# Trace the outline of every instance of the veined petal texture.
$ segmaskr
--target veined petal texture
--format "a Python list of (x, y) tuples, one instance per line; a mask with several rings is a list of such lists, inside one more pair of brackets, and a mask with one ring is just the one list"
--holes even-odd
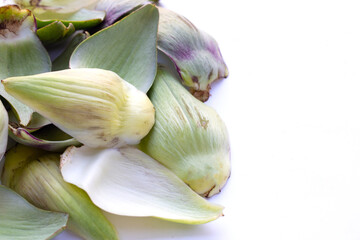
[[(19, 76), (47, 72), (51, 70), (51, 61), (49, 55), (36, 34), (36, 27), (34, 17), (30, 11), (26, 9), (21, 10), (17, 5), (9, 5), (8, 6), (0, 7), (0, 23), (3, 26), (0, 30), (0, 79), (4, 79), (8, 77)], [(2, 84), (0, 84), (0, 95), (6, 99), (10, 103), (23, 126), (28, 125), (31, 119), (33, 111), (31, 108), (23, 104), (13, 97), (6, 93)]]
[(134, 147), (125, 147), (118, 149), (92, 149), (84, 146), (79, 148), (71, 147), (61, 156), (61, 171), (65, 180), (83, 189), (88, 193), (94, 204), (106, 211), (117, 215), (138, 216), (150, 216), (160, 218), (171, 221), (190, 224), (202, 224), (216, 219), (222, 215), (223, 207), (209, 202), (191, 190), (188, 186), (169, 170), (158, 162)]
[(154, 123), (154, 118), (155, 111), (153, 106), (147, 95), (130, 84), (111, 71), (100, 69), (85, 68), (83, 69), (70, 69), (27, 76), (9, 78), (1, 80), (7, 92), (29, 106), (52, 122), (56, 126), (66, 133), (75, 138), (80, 142), (91, 147), (117, 147), (129, 144), (138, 144), (141, 139), (149, 132)]

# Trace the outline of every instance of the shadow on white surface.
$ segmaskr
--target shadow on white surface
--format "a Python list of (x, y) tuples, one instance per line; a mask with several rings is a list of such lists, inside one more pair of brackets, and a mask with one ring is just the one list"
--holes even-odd
[[(189, 225), (170, 222), (159, 219), (147, 217), (142, 218), (136, 217), (117, 216), (109, 213), (105, 213), (105, 214), (118, 230), (119, 236), (120, 239), (143, 240), (156, 239), (160, 240), (171, 239), (187, 239), (196, 240), (196, 239), (219, 240), (212, 228), (208, 226), (210, 223), (202, 225)], [(65, 231), (53, 239), (56, 240), (79, 240), (82, 239), (73, 234), (67, 231)]]

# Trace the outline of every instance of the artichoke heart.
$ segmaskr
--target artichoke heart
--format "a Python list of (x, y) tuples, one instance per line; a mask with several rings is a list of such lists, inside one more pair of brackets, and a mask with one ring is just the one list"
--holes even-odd
[(85, 192), (77, 187), (64, 181), (59, 168), (60, 154), (52, 154), (42, 150), (21, 145), (18, 145), (7, 152), (2, 177), (2, 183), (16, 192), (36, 207), (46, 210), (70, 214), (67, 228), (85, 239), (93, 240), (104, 239), (118, 239), (116, 230), (104, 215), (102, 211), (97, 207), (93, 203)]
[(111, 71), (99, 69), (79, 68), (81, 69), (71, 69), (28, 76), (14, 77), (1, 80), (7, 92), (48, 119), (59, 128), (85, 145), (96, 148), (105, 148), (118, 147), (129, 144), (137, 144), (150, 130), (154, 123), (155, 110), (149, 98), (143, 93)]
[(149, 94), (149, 96), (155, 107), (157, 112), (155, 125), (148, 135), (144, 138), (140, 144), (140, 148), (146, 153), (170, 169), (196, 192), (204, 196), (209, 197), (219, 192), (226, 182), (230, 174), (230, 147), (228, 134), (225, 124), (214, 110), (192, 96), (169, 71), (160, 68), (154, 84)]

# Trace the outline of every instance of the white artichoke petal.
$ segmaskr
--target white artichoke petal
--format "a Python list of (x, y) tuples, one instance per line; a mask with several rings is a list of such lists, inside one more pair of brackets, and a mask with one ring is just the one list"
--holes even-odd
[(222, 215), (223, 206), (210, 203), (195, 193), (173, 173), (162, 165), (136, 148), (130, 147), (126, 147), (118, 149), (105, 149), (101, 150), (88, 148), (83, 146), (79, 148), (72, 147), (68, 148), (61, 158), (61, 171), (65, 181), (73, 184), (85, 190), (96, 205), (106, 211), (117, 215), (138, 216), (151, 216), (177, 222), (192, 224), (199, 224), (208, 222), (216, 219)]
[(0, 100), (0, 162), (5, 152), (7, 147), (8, 133), (8, 115), (6, 110), (1, 102)]

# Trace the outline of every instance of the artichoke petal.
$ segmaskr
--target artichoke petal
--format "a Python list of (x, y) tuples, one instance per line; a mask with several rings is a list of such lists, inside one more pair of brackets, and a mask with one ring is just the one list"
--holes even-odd
[[(29, 10), (25, 9), (21, 10), (17, 5), (7, 5), (9, 6), (0, 7), (0, 23), (2, 27), (0, 30), (0, 80), (8, 77), (17, 76), (47, 72), (51, 70), (51, 61), (49, 55), (34, 31), (36, 31), (36, 27), (33, 14)], [(3, 85), (0, 83), (0, 95), (8, 101), (14, 110), (16, 115), (20, 121), (21, 125), (27, 126), (31, 120), (33, 112), (31, 108), (20, 102), (5, 91)]]
[(160, 16), (158, 38), (158, 48), (168, 56), (173, 61), (184, 85), (190, 87), (191, 92), (201, 101), (206, 101), (210, 95), (209, 93), (212, 82), (218, 79), (225, 78), (228, 76), (228, 69), (221, 54), (218, 44), (210, 35), (198, 29), (187, 19), (170, 10), (159, 7)]
[(133, 85), (143, 92), (147, 92), (154, 80), (157, 68), (157, 54), (156, 43), (158, 23), (159, 17), (157, 7), (150, 5), (146, 5), (115, 24), (96, 33), (81, 43), (75, 50), (70, 59), (70, 68), (99, 68), (113, 71), (125, 80)]
[(68, 229), (86, 239), (92, 240), (105, 239), (118, 239), (116, 230), (104, 215), (102, 211), (92, 203), (89, 197), (84, 191), (73, 185), (65, 182), (59, 170), (59, 166), (60, 154), (50, 154), (45, 151), (21, 145), (17, 145), (6, 154), (4, 173), (2, 177), (2, 182), (7, 186), (22, 196), (32, 204), (42, 209), (59, 212), (66, 212), (69, 216)]
[(67, 214), (63, 213), (44, 211), (33, 206), (23, 198), (12, 190), (0, 185), (0, 227), (1, 239), (7, 239), (18, 240), (29, 239), (36, 240), (51, 239), (65, 229), (68, 218)]
[(173, 173), (158, 162), (139, 150), (133, 147), (123, 147), (119, 149), (92, 149), (84, 146), (79, 148), (72, 147), (68, 148), (61, 158), (61, 171), (65, 181), (69, 182), (85, 190), (96, 205), (106, 211), (117, 215), (138, 216), (150, 216), (181, 223), (192, 224), (200, 224), (215, 220), (222, 215), (223, 207), (209, 202), (194, 192)]
[(160, 68), (149, 96), (156, 109), (155, 124), (151, 131), (140, 143), (140, 149), (170, 169), (196, 192), (204, 196), (209, 197), (219, 192), (226, 182), (230, 175), (230, 147), (229, 138), (226, 126), (216, 111), (192, 96), (168, 70)]
[(1, 81), (7, 92), (32, 108), (45, 117), (64, 132), (75, 138), (80, 142), (91, 147), (117, 147), (129, 144), (138, 144), (141, 139), (149, 132), (154, 123), (154, 107), (146, 94), (138, 90), (132, 85), (123, 80), (115, 73), (107, 70), (97, 69), (70, 69), (59, 71), (28, 76), (8, 78)]

